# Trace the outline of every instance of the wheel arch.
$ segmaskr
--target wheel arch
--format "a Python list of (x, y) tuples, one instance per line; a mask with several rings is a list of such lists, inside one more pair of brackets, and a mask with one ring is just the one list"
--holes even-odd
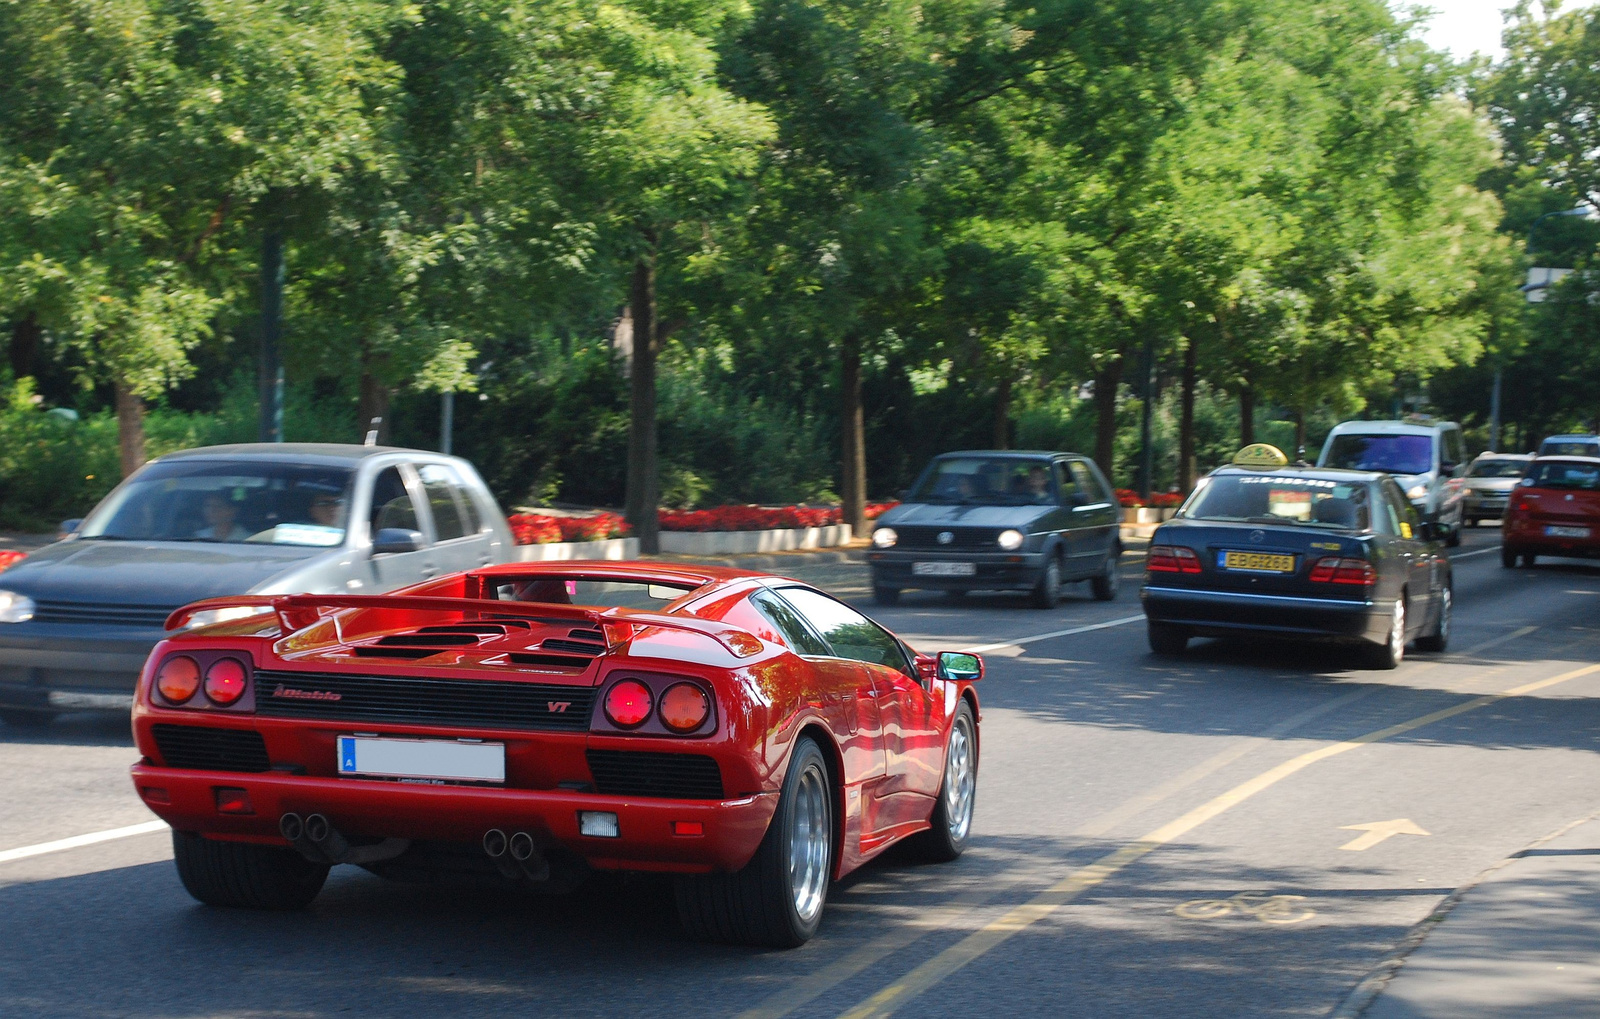
[[(842, 753), (833, 735), (821, 721), (812, 719), (804, 723), (796, 733), (795, 746), (800, 739), (810, 736), (821, 750), (833, 790), (835, 808), (831, 824), (833, 848), (832, 879), (837, 880), (841, 875), (844, 851), (844, 815), (846, 808)], [(793, 756), (792, 751), (789, 758), (792, 764)], [(786, 764), (785, 777), (789, 768)]]

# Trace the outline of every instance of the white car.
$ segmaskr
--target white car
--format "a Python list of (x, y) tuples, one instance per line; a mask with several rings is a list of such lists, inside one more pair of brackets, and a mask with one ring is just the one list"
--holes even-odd
[(1316, 466), (1378, 471), (1392, 475), (1423, 519), (1438, 522), (1447, 545), (1458, 546), (1465, 513), (1466, 490), (1462, 478), (1467, 468), (1460, 426), (1453, 422), (1409, 421), (1388, 420), (1384, 421), (1348, 421), (1339, 424), (1329, 433)]

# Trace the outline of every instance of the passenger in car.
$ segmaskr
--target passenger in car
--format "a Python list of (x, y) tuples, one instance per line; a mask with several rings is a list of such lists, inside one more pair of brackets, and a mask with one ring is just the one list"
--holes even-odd
[(243, 542), (250, 536), (250, 532), (237, 522), (238, 507), (221, 492), (206, 493), (203, 504), (203, 514), (207, 525), (194, 532), (194, 537), (201, 540), (228, 542)]

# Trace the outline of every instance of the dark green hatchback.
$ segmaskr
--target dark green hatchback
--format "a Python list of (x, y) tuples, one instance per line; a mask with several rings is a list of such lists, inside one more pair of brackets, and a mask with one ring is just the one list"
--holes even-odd
[(956, 592), (982, 590), (1027, 591), (1038, 608), (1055, 607), (1066, 582), (1088, 579), (1096, 599), (1113, 600), (1117, 591), (1120, 510), (1110, 486), (1094, 463), (1078, 454), (1042, 451), (960, 451), (934, 458), (899, 505), (876, 520), (869, 557), (875, 598), (881, 604), (895, 604), (903, 589), (916, 588)]

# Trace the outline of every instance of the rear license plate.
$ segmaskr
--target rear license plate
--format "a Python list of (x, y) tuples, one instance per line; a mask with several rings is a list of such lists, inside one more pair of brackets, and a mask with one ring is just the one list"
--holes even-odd
[(1219, 552), (1219, 566), (1224, 569), (1279, 573), (1292, 573), (1295, 569), (1295, 559), (1293, 555), (1232, 551)]
[(342, 736), (338, 737), (338, 771), (342, 775), (486, 782), (503, 784), (505, 780), (505, 744), (413, 739)]
[(1588, 538), (1591, 534), (1591, 529), (1587, 527), (1561, 526), (1550, 525), (1545, 528), (1545, 534), (1550, 537), (1571, 538)]
[(914, 562), (912, 568), (912, 574), (918, 576), (974, 576), (976, 572), (976, 564), (968, 562)]

